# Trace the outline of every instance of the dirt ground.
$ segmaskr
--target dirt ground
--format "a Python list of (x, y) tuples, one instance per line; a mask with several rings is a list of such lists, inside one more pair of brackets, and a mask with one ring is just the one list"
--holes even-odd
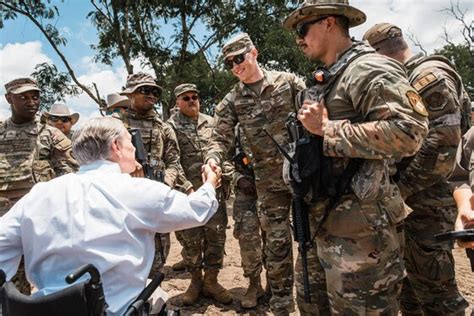
[[(172, 244), (169, 258), (164, 270), (166, 277), (161, 287), (168, 293), (169, 297), (168, 305), (179, 308), (182, 315), (259, 315), (270, 314), (269, 306), (265, 299), (260, 299), (257, 308), (249, 310), (242, 309), (239, 302), (241, 297), (243, 296), (248, 285), (248, 280), (244, 278), (240, 260), (240, 252), (238, 241), (232, 236), (233, 226), (233, 222), (231, 216), (229, 216), (229, 223), (227, 231), (226, 251), (226, 255), (224, 259), (224, 267), (220, 273), (218, 278), (220, 283), (231, 292), (234, 297), (233, 303), (229, 305), (225, 305), (219, 304), (212, 300), (201, 297), (195, 306), (187, 307), (181, 306), (180, 301), (180, 294), (186, 290), (190, 282), (190, 274), (185, 272), (175, 272), (171, 269), (171, 265), (181, 259), (180, 251), (181, 247), (172, 233)], [(466, 315), (474, 316), (474, 273), (471, 272), (469, 262), (463, 249), (455, 249), (454, 252), (456, 263), (456, 273), (459, 286), (462, 293), (471, 306), (467, 311)], [(297, 311), (291, 315), (300, 315)], [(295, 242), (294, 253), (297, 254)], [(262, 273), (262, 278), (265, 279), (265, 273)]]

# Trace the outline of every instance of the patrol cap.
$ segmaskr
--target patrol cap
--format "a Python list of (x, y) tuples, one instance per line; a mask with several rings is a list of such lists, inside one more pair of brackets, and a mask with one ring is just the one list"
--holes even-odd
[(354, 7), (350, 6), (348, 0), (306, 0), (301, 4), (299, 8), (292, 12), (285, 20), (283, 24), (284, 27), (289, 30), (295, 30), (298, 24), (305, 20), (306, 20), (320, 16), (326, 16), (337, 15), (346, 17), (349, 21), (349, 27), (353, 27), (361, 24), (366, 21), (366, 15), (360, 10)]
[(67, 105), (62, 103), (56, 103), (51, 106), (50, 110), (45, 112), (44, 115), (47, 120), (50, 116), (69, 117), (70, 117), (72, 125), (74, 125), (79, 119), (79, 113), (73, 113), (71, 114), (69, 109)]
[(117, 93), (107, 94), (106, 107), (109, 108), (114, 106), (119, 107), (128, 107), (131, 105), (131, 101), (127, 96), (121, 95)]
[(222, 51), (224, 58), (225, 59), (229, 57), (238, 55), (244, 52), (253, 48), (254, 48), (254, 45), (250, 37), (247, 33), (240, 33), (232, 38), (223, 46)]
[(155, 77), (154, 79), (151, 75), (141, 72), (138, 73), (129, 75), (127, 78), (127, 80), (125, 88), (121, 93), (122, 94), (127, 94), (132, 93), (138, 88), (142, 86), (152, 86), (157, 88), (160, 90), (160, 94), (163, 90), (162, 87), (156, 84)]
[(385, 40), (392, 38), (398, 37), (402, 37), (402, 30), (398, 27), (390, 23), (380, 23), (376, 24), (367, 30), (363, 36), (363, 40), (366, 40), (372, 46), (373, 46)]
[(195, 84), (187, 83), (186, 83), (178, 85), (174, 90), (174, 94), (176, 98), (177, 97), (182, 94), (186, 92), (193, 91), (197, 93), (199, 93), (199, 90), (198, 90), (196, 85)]
[(42, 91), (41, 90), (38, 86), (36, 81), (31, 78), (20, 78), (12, 80), (4, 85), (7, 93), (18, 94), (28, 91), (32, 91), (33, 90), (38, 91)]

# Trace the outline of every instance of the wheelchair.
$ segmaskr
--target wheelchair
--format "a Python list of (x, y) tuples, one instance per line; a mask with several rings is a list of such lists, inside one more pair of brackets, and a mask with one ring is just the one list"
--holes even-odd
[[(3, 270), (0, 269), (0, 305), (1, 316), (27, 316), (34, 315), (61, 316), (65, 315), (72, 316), (107, 316), (106, 312), (108, 305), (104, 293), (99, 272), (95, 266), (91, 264), (85, 264), (65, 278), (66, 282), (73, 285), (57, 292), (48, 295), (37, 297), (31, 297), (20, 293), (12, 282), (6, 282), (6, 276)], [(128, 307), (123, 316), (146, 316), (150, 315), (151, 306), (147, 301), (164, 279), (164, 275), (160, 273), (147, 286)], [(178, 316), (180, 310), (168, 311), (165, 303), (159, 313), (153, 315), (164, 316)], [(91, 276), (88, 280), (76, 284), (72, 284), (87, 273)]]

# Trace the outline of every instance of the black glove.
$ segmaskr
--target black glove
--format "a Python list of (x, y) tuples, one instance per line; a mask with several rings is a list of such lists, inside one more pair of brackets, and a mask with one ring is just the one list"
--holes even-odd
[(245, 194), (248, 195), (255, 195), (256, 193), (256, 189), (254, 180), (250, 178), (246, 177), (243, 177), (239, 179), (237, 183), (238, 188)]

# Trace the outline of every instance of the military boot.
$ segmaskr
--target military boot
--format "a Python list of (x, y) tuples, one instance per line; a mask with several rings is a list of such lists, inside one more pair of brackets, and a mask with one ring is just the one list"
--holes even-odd
[(203, 287), (202, 272), (201, 270), (199, 270), (191, 272), (192, 279), (191, 277), (191, 283), (185, 293), (183, 293), (182, 298), (182, 303), (185, 305), (192, 305), (197, 302), (198, 299)]
[(172, 270), (175, 271), (184, 271), (186, 269), (186, 265), (184, 261), (185, 260), (180, 260), (180, 261), (172, 265)]
[(251, 276), (250, 279), (250, 283), (245, 295), (242, 299), (241, 304), (242, 308), (253, 308), (257, 306), (257, 302), (258, 298), (264, 295), (265, 293), (261, 285), (261, 280), (260, 275), (256, 276)]
[(211, 297), (218, 302), (224, 304), (228, 304), (232, 302), (232, 297), (230, 293), (223, 287), (218, 283), (217, 278), (219, 271), (218, 269), (213, 269), (205, 272), (203, 286), (203, 294), (208, 297)]

